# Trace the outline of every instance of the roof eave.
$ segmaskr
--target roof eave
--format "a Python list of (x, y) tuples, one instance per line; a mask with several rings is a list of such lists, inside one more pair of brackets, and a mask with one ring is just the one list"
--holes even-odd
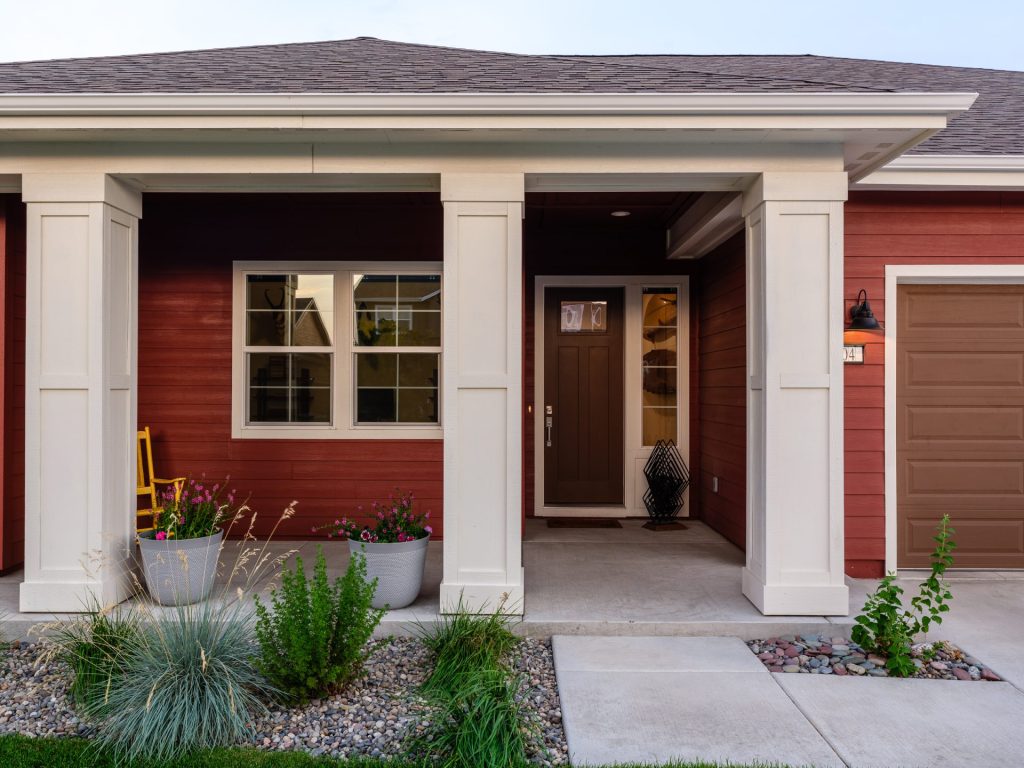
[(366, 93), (348, 94), (312, 93), (293, 94), (277, 93), (240, 94), (236, 93), (82, 93), (68, 94), (36, 93), (24, 94), (0, 93), (0, 116), (181, 116), (374, 115), (378, 116), (427, 115), (775, 115), (940, 115), (948, 117), (969, 109), (979, 94), (970, 92), (802, 93), (642, 93)]

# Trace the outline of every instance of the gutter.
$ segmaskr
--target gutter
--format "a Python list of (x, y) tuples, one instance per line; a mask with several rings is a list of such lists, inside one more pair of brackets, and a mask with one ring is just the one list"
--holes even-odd
[(0, 116), (165, 116), (378, 115), (382, 116), (503, 115), (770, 115), (793, 116), (853, 115), (953, 115), (968, 109), (977, 97), (977, 93), (778, 93), (545, 93), (541, 94), (419, 93), (411, 94), (389, 93), (355, 94), (304, 93), (300, 94), (176, 93), (0, 94)]

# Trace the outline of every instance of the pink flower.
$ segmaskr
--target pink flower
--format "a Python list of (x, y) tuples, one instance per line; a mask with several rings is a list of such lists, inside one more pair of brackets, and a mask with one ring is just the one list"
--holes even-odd
[(179, 521), (180, 526), (185, 524), (185, 516), (180, 516)]
[(160, 531), (156, 533), (155, 539), (161, 541), (166, 540), (167, 536), (167, 535), (164, 531)]
[(432, 527), (428, 525), (423, 528), (428, 535), (433, 533), (433, 531)]

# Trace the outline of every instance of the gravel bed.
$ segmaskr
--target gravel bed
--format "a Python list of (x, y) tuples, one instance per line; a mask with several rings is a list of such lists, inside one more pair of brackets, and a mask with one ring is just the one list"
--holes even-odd
[(512, 658), (512, 666), (523, 679), (525, 687), (521, 701), (533, 728), (533, 732), (528, 755), (532, 761), (545, 765), (568, 765), (568, 746), (562, 724), (562, 717), (557, 687), (550, 638), (524, 638), (517, 647)]
[[(312, 701), (300, 707), (273, 706), (269, 716), (257, 722), (253, 746), (268, 750), (302, 750), (313, 754), (346, 757), (358, 755), (386, 756), (400, 753), (411, 728), (423, 729), (424, 702), (415, 693), (430, 669), (429, 654), (416, 638), (393, 638), (378, 643), (366, 663), (366, 675), (344, 693)], [(40, 646), (23, 642), (0, 655), (0, 733), (16, 733), (29, 736), (88, 736), (91, 728), (76, 715), (67, 698), (67, 669), (58, 662), (40, 660)], [(541, 765), (567, 764), (568, 750), (562, 726), (550, 640), (528, 638), (519, 644), (510, 662), (523, 681), (521, 702), (534, 728), (530, 758)]]
[[(867, 651), (854, 642), (844, 637), (828, 637), (823, 635), (776, 636), (768, 639), (748, 641), (747, 645), (769, 670), (776, 673), (802, 673), (847, 676), (887, 677), (886, 658)], [(997, 681), (1002, 680), (996, 673), (976, 659), (948, 642), (919, 643), (912, 647), (913, 662), (917, 670), (910, 678), (970, 681)]]

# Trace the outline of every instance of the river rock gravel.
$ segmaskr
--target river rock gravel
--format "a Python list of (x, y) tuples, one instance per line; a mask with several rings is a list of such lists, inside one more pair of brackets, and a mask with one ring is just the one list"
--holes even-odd
[[(873, 677), (887, 677), (886, 658), (867, 651), (851, 640), (844, 637), (830, 637), (822, 635), (790, 635), (746, 642), (749, 648), (771, 672)], [(986, 680), (997, 681), (1001, 679), (998, 674), (951, 643), (941, 641), (932, 643), (920, 643), (912, 646), (912, 657), (916, 670), (912, 678), (970, 681)]]
[[(273, 706), (269, 715), (257, 722), (253, 746), (267, 750), (301, 750), (317, 755), (348, 757), (357, 755), (386, 756), (399, 754), (411, 729), (423, 729), (426, 707), (416, 692), (431, 667), (428, 651), (416, 638), (393, 638), (377, 642), (365, 666), (366, 675), (342, 694), (318, 699), (299, 707)], [(67, 669), (59, 662), (46, 660), (39, 645), (21, 642), (0, 654), (0, 733), (16, 733), (28, 736), (88, 736), (92, 728), (78, 717), (67, 699)], [(531, 725), (530, 758), (541, 766), (567, 764), (567, 752), (549, 639), (526, 638), (518, 645), (509, 662), (521, 680), (520, 699)]]

